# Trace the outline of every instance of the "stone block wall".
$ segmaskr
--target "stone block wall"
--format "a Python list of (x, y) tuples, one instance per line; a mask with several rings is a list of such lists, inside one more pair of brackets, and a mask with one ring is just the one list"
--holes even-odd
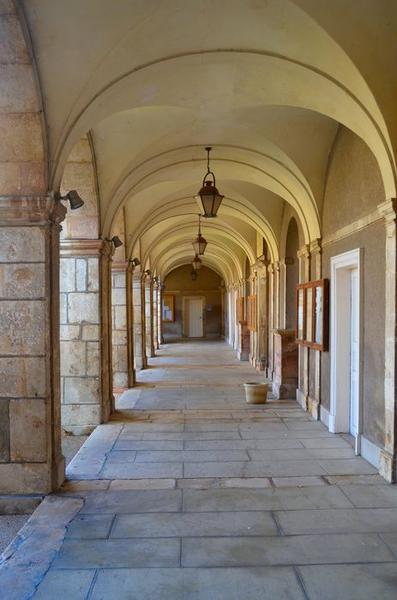
[(63, 428), (75, 434), (88, 433), (101, 422), (101, 367), (100, 326), (99, 257), (66, 257), (60, 259), (60, 334), (61, 356), (61, 403)]
[(127, 321), (127, 304), (126, 281), (126, 271), (125, 270), (112, 270), (112, 354), (113, 376), (113, 386), (115, 389), (120, 388), (127, 388), (129, 384), (128, 367)]
[(134, 357), (134, 365), (136, 370), (144, 369), (147, 365), (146, 350), (143, 311), (144, 294), (143, 290), (142, 277), (140, 270), (136, 270), (133, 274), (132, 279), (132, 290), (133, 312), (134, 316), (133, 323)]

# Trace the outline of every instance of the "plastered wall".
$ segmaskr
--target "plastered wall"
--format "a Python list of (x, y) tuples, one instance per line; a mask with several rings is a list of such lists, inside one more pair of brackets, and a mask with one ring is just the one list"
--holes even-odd
[(165, 340), (177, 339), (183, 337), (183, 297), (196, 295), (205, 297), (204, 319), (204, 331), (206, 337), (220, 337), (222, 329), (221, 286), (221, 277), (209, 268), (203, 266), (200, 270), (196, 281), (192, 281), (191, 276), (191, 265), (184, 265), (172, 271), (166, 278), (164, 293), (169, 293), (175, 295), (175, 321), (172, 323), (163, 323), (163, 333)]
[[(385, 228), (383, 220), (376, 221), (362, 229), (338, 240), (332, 241), (340, 229), (376, 211), (376, 207), (385, 200), (384, 193), (376, 161), (367, 146), (347, 129), (341, 128), (335, 143), (330, 163), (325, 195), (323, 215), (324, 244), (323, 251), (323, 276), (329, 279), (331, 257), (356, 248), (363, 248), (363, 280), (362, 284), (363, 300), (362, 334), (363, 338), (363, 393), (362, 402), (364, 422), (363, 433), (369, 440), (379, 446), (383, 446), (384, 428), (384, 375), (385, 355), (384, 351), (385, 303)], [(321, 404), (329, 410), (330, 394), (330, 353), (322, 353), (321, 366)]]

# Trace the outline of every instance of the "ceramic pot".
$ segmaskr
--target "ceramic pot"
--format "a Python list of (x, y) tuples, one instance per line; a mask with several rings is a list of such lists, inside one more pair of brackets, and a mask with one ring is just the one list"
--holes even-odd
[(267, 402), (267, 395), (269, 387), (267, 383), (259, 383), (249, 382), (244, 384), (246, 398), (246, 402), (250, 404), (263, 404)]

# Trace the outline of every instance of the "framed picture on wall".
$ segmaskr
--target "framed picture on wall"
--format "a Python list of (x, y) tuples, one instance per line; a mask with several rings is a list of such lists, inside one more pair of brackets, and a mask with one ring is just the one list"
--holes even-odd
[(174, 322), (175, 318), (174, 299), (174, 295), (170, 294), (163, 294), (162, 315), (162, 322)]
[(302, 284), (298, 284), (296, 288), (296, 338), (298, 343), (322, 351), (328, 351), (329, 304), (329, 279), (320, 279), (322, 280), (313, 281)]

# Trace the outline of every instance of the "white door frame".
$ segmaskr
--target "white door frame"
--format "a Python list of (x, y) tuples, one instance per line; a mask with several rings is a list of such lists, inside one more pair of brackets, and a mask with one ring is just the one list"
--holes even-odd
[(358, 363), (359, 367), (357, 420), (358, 424), (358, 433), (355, 443), (356, 454), (360, 454), (360, 441), (362, 429), (362, 346), (362, 280), (362, 249), (356, 249), (331, 257), (330, 306), (330, 342), (330, 357), (331, 361), (330, 378), (330, 405), (329, 430), (334, 433), (350, 431), (350, 340), (347, 345), (345, 340), (350, 339), (350, 301), (351, 269), (358, 269), (358, 299), (357, 306), (359, 313), (358, 317), (359, 325), (359, 352)]

